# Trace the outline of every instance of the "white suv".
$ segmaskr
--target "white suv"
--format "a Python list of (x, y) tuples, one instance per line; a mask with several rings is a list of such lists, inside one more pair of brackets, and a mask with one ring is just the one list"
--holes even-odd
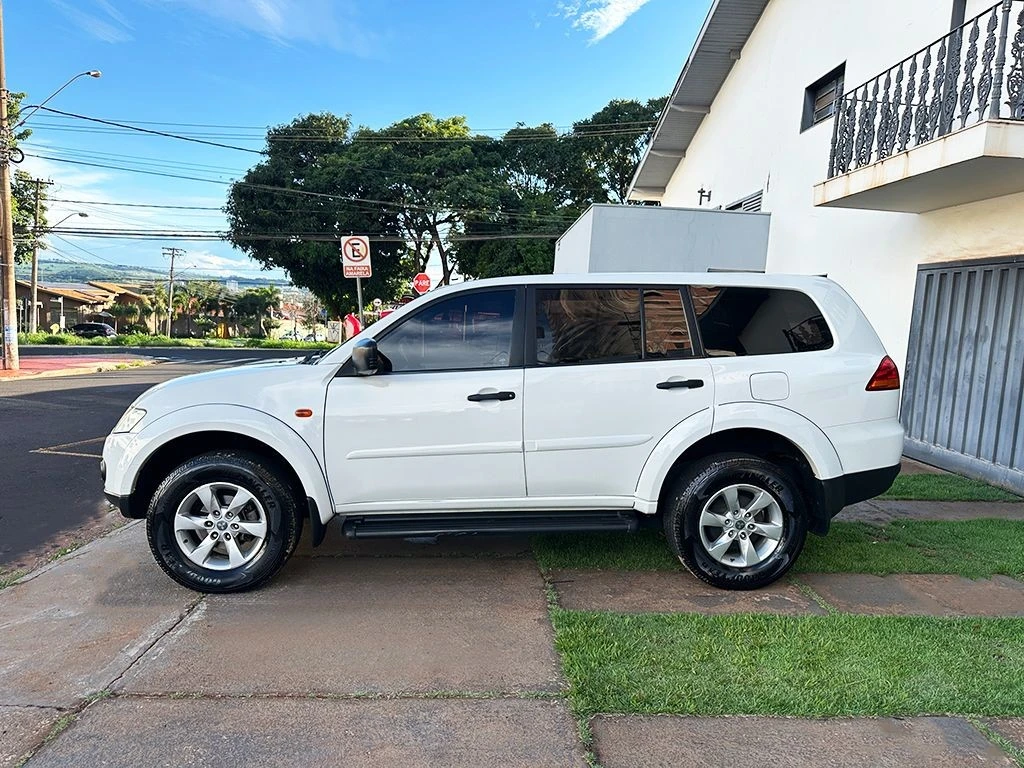
[(360, 538), (482, 533), (628, 531), (660, 516), (669, 546), (696, 576), (718, 587), (749, 590), (774, 582), (792, 566), (809, 531), (824, 535), (839, 509), (887, 490), (898, 472), (904, 437), (898, 419), (900, 376), (866, 318), (846, 292), (828, 279), (777, 275), (679, 274), (553, 275), (471, 282), (429, 293), (321, 357), (234, 368), (176, 379), (152, 388), (132, 404), (105, 442), (102, 463), (107, 498), (127, 517), (146, 518), (151, 551), (171, 578), (197, 591), (230, 592), (255, 587), (276, 574), (293, 551), (306, 521), (315, 547), (334, 516), (347, 536)]

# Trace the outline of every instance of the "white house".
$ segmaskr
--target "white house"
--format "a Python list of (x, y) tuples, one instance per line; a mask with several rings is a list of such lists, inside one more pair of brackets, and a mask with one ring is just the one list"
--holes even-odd
[(1024, 491), (1024, 141), (1024, 0), (715, 0), (632, 182), (631, 199), (659, 201), (663, 206), (758, 209), (770, 214), (766, 270), (826, 275), (842, 284), (866, 311), (905, 377), (903, 412), (908, 454)]

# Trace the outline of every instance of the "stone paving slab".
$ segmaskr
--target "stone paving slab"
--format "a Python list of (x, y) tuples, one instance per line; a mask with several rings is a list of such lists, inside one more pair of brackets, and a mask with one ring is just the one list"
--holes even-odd
[(839, 719), (819, 720), (738, 716), (713, 718), (663, 716), (598, 716), (592, 721), (597, 757), (603, 768), (653, 768), (741, 766), (771, 766), (775, 768), (847, 768), (851, 766), (870, 766), (874, 768), (962, 768), (969, 765), (982, 768), (1015, 766), (1014, 762), (967, 721), (953, 718), (863, 719)]
[(798, 578), (838, 610), (848, 613), (911, 616), (977, 616), (981, 617), (1024, 616), (1024, 583), (1005, 576), (974, 580), (954, 575), (931, 575), (897, 574), (881, 577), (872, 575), (843, 573), (839, 574), (801, 574)]
[(673, 572), (639, 572), (572, 570), (552, 572), (551, 579), (558, 594), (561, 607), (572, 610), (604, 610), (628, 613), (698, 613), (711, 614), (736, 613), (763, 613), (793, 615), (827, 613), (793, 585), (782, 581), (757, 591), (728, 591), (714, 588), (685, 573)]
[(1016, 746), (1019, 750), (1024, 751), (1024, 718), (994, 718), (986, 721), (986, 724)]
[(21, 759), (39, 744), (49, 731), (52, 725), (62, 715), (59, 710), (50, 708), (28, 707), (14, 707), (0, 706), (0, 768), (6, 768), (17, 765)]
[(899, 520), (923, 520), (956, 521), (979, 519), (1001, 519), (1019, 521), (1024, 521), (1024, 503), (1012, 502), (950, 502), (928, 501), (903, 501), (880, 499), (874, 499), (844, 508), (835, 519), (846, 522), (863, 522), (875, 525), (882, 525)]
[(262, 768), (302, 766), (344, 766), (348, 768), (387, 766), (505, 766), (527, 768), (585, 767), (573, 720), (562, 701), (512, 700), (369, 700), (250, 699), (180, 700), (123, 698), (97, 702), (85, 712), (79, 721), (29, 761), (29, 768), (103, 765), (109, 768), (147, 766), (258, 766)]
[(514, 692), (530, 690), (557, 691), (564, 687), (555, 651), (541, 576), (532, 562), (512, 559), (436, 558), (295, 558), (269, 586), (254, 592), (208, 598), (124, 677), (122, 684), (125, 690), (146, 693), (170, 692), (241, 695), (263, 693), (384, 694), (439, 691)]
[(70, 707), (87, 695), (103, 689), (127, 669), (159, 636), (172, 627), (195, 600), (197, 595), (176, 585), (154, 564), (142, 525), (132, 525), (94, 542), (31, 575), (28, 579), (0, 592), (0, 704)]

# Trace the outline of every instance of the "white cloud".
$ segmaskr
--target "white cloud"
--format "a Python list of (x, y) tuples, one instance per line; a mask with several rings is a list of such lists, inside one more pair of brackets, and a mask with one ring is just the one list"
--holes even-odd
[(94, 5), (99, 13), (91, 13), (80, 7), (73, 6), (63, 0), (50, 0), (51, 4), (63, 12), (66, 17), (83, 31), (101, 41), (109, 43), (127, 42), (133, 39), (131, 32), (131, 26), (124, 15), (108, 0), (94, 0)]
[(254, 264), (247, 259), (234, 259), (218, 255), (211, 251), (189, 248), (184, 260), (186, 263), (180, 268), (183, 278), (190, 279), (190, 274), (209, 274), (221, 276), (227, 276), (240, 273), (244, 275), (253, 272)]
[(379, 38), (358, 25), (354, 4), (340, 3), (335, 0), (149, 0), (166, 6), (183, 5), (221, 21), (232, 27), (260, 35), (281, 44), (300, 42), (329, 46), (337, 50), (367, 57), (375, 55)]
[(650, 0), (584, 0), (572, 0), (558, 3), (558, 10), (563, 17), (571, 20), (573, 28), (587, 32), (591, 35), (589, 42), (592, 44), (600, 41), (622, 26), (630, 17), (646, 4)]

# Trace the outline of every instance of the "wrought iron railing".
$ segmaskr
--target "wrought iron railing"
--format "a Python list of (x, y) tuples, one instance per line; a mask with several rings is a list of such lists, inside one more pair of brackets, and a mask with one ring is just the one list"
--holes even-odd
[(889, 157), (972, 124), (992, 119), (1024, 120), (1024, 0), (1002, 0), (998, 4), (923, 49), (842, 96), (835, 113), (828, 179)]

